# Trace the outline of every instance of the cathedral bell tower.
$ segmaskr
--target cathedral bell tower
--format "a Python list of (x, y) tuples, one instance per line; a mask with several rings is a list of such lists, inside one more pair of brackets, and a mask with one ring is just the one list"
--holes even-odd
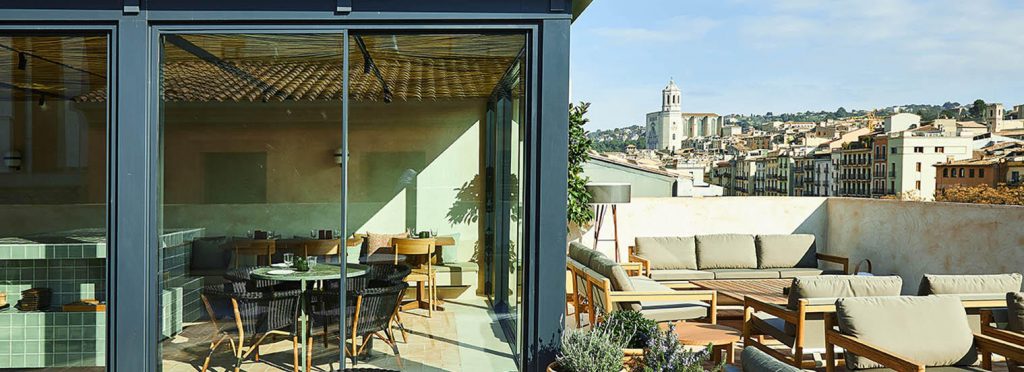
[(672, 111), (676, 112), (681, 111), (681, 92), (672, 79), (669, 83), (663, 90), (662, 112), (667, 112)]

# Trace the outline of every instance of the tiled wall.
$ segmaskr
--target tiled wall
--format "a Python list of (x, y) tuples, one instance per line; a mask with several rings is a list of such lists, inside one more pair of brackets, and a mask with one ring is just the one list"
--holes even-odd
[(91, 312), (72, 313), (58, 312), (21, 312), (11, 309), (0, 311), (0, 368), (29, 368), (75, 366), (101, 366), (105, 364), (105, 350), (106, 314)]
[(0, 260), (0, 291), (6, 292), (8, 296), (8, 302), (14, 306), (21, 297), (21, 291), (35, 287), (43, 287), (52, 289), (51, 307), (57, 309), (62, 305), (84, 299), (105, 299), (105, 269), (105, 259), (99, 258), (89, 258), (87, 259), (36, 259)]

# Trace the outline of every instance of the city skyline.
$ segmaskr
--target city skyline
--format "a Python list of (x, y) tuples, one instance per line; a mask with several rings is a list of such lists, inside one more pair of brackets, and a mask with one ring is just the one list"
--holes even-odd
[(661, 91), (672, 77), (682, 90), (682, 111), (723, 114), (755, 114), (846, 109), (868, 109), (907, 104), (941, 104), (949, 100), (969, 105), (976, 98), (1013, 105), (1024, 101), (1018, 92), (1024, 84), (1011, 78), (1015, 67), (1024, 64), (1024, 55), (1014, 52), (1024, 49), (1024, 42), (1017, 35), (1024, 33), (1024, 6), (1006, 1), (984, 1), (965, 3), (950, 1), (843, 1), (824, 3), (801, 0), (787, 0), (765, 4), (748, 0), (680, 2), (650, 0), (625, 8), (606, 2), (595, 2), (588, 11), (588, 17), (577, 20), (572, 37), (572, 55), (589, 57), (571, 59), (573, 101), (592, 101), (590, 130), (643, 124), (643, 114), (659, 109)]

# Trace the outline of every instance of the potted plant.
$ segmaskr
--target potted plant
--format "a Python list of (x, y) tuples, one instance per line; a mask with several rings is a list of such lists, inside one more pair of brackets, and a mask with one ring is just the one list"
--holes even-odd
[(646, 372), (685, 372), (710, 371), (719, 371), (723, 369), (724, 363), (716, 366), (709, 370), (704, 367), (711, 355), (711, 345), (700, 351), (690, 351), (683, 348), (674, 332), (674, 325), (670, 325), (667, 330), (656, 332), (653, 337), (649, 339), (648, 344), (644, 351), (643, 367), (638, 370)]
[(547, 372), (620, 372), (624, 370), (622, 345), (613, 341), (609, 331), (598, 329), (591, 330), (577, 329), (564, 331), (561, 341), (561, 348), (555, 361), (548, 366)]
[(644, 351), (652, 338), (656, 337), (659, 331), (657, 323), (653, 320), (646, 318), (639, 312), (632, 310), (619, 310), (611, 313), (594, 327), (608, 332), (613, 341), (622, 345), (624, 356), (624, 364), (634, 370), (642, 365)]

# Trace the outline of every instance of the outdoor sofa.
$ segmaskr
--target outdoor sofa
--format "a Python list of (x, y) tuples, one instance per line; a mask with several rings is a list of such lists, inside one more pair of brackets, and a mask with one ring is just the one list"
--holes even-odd
[[(826, 370), (832, 372), (836, 366), (836, 355), (832, 351), (834, 347), (844, 348), (845, 370), (873, 370), (879, 368), (887, 368), (897, 371), (923, 371), (927, 368), (948, 371), (978, 371), (978, 352), (993, 353), (1019, 360), (1024, 358), (1024, 346), (1011, 344), (989, 336), (973, 333), (967, 321), (966, 311), (959, 297), (950, 295), (933, 295), (927, 296), (872, 297), (839, 299), (835, 304), (836, 310), (834, 314), (829, 314), (826, 320)], [(982, 369), (991, 370), (991, 364), (982, 363)]]
[[(788, 293), (788, 303), (784, 305), (777, 305), (759, 301), (750, 297), (745, 298), (743, 327), (744, 345), (757, 348), (790, 365), (800, 368), (815, 368), (820, 357), (805, 359), (805, 356), (821, 355), (825, 350), (825, 343), (824, 339), (825, 327), (824, 317), (835, 310), (836, 299), (848, 297), (883, 296), (900, 296), (903, 280), (898, 276), (823, 275), (794, 278)], [(766, 336), (789, 347), (784, 349), (770, 347), (764, 339)]]
[[(697, 280), (740, 279), (775, 279), (828, 274), (847, 274), (849, 269), (848, 258), (824, 254), (817, 252), (814, 234), (764, 235), (736, 234), (715, 234), (709, 235), (666, 237), (637, 237), (634, 245), (630, 247), (629, 261), (640, 263), (644, 274), (658, 282), (681, 282)], [(841, 269), (819, 269), (819, 260), (841, 265)]]
[(1006, 303), (1006, 293), (1020, 291), (1024, 277), (1019, 273), (1010, 273), (1008, 274), (969, 275), (943, 275), (925, 274), (922, 278), (918, 292), (918, 296), (937, 295), (954, 295), (960, 298), (967, 311), (969, 324), (973, 332), (981, 332), (981, 313), (982, 309), (1003, 309), (999, 314), (1005, 314)]
[(589, 324), (595, 324), (599, 317), (611, 311), (622, 309), (630, 309), (638, 311), (648, 318), (660, 322), (667, 322), (683, 320), (705, 319), (713, 324), (717, 322), (717, 293), (712, 290), (677, 290), (643, 276), (629, 276), (626, 269), (603, 254), (574, 241), (569, 246), (567, 266), (573, 277), (571, 302), (574, 308), (577, 327), (581, 324), (580, 309), (587, 309)]

